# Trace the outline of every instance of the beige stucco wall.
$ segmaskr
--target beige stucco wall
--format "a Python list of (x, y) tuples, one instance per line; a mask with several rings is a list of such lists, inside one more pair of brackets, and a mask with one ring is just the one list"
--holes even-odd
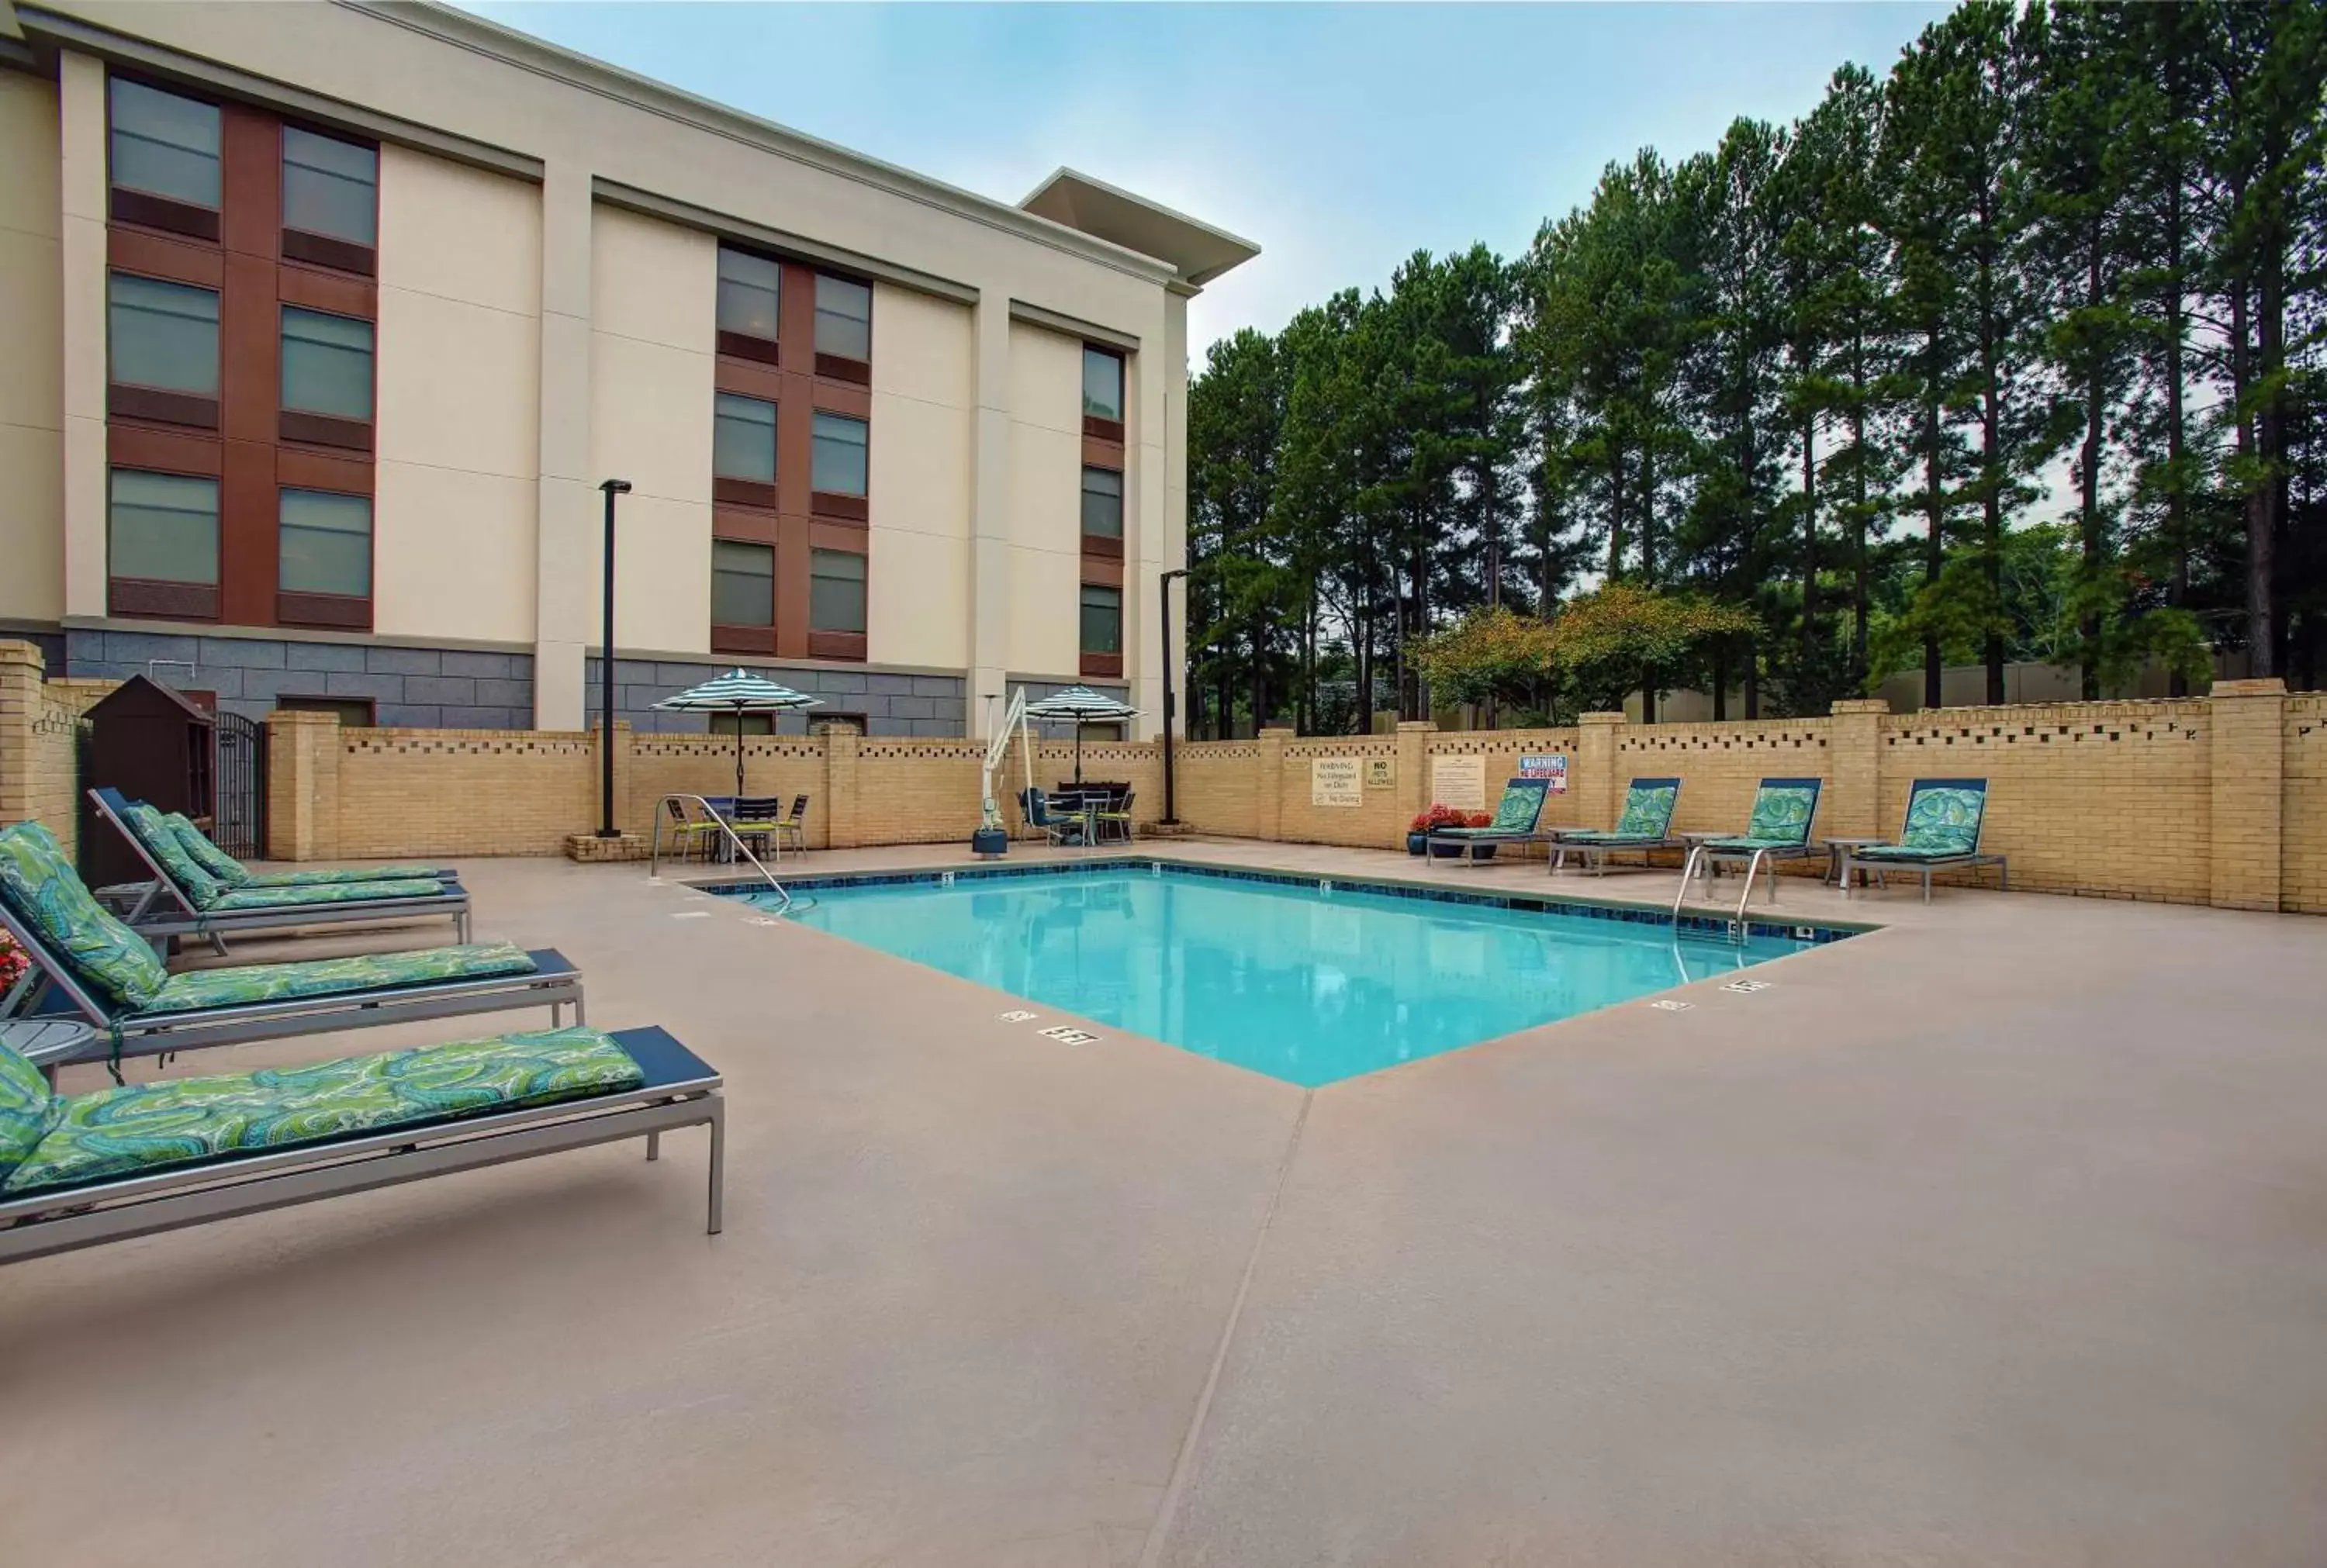
[[(594, 473), (630, 480), (635, 489), (618, 504), (616, 640), (621, 647), (667, 651), (708, 651), (716, 241), (707, 234), (600, 204), (593, 211), (592, 254), (591, 451)], [(589, 583), (600, 581), (599, 539), (593, 532), (587, 550)]]
[(969, 308), (886, 284), (874, 287), (867, 652), (874, 662), (958, 668), (969, 661), (969, 539), (972, 499), (973, 324)]
[(381, 150), (376, 533), (376, 628), (381, 634), (529, 641), (534, 637), (541, 231), (538, 190), (526, 182), (388, 145)]
[(53, 85), (22, 73), (0, 70), (0, 322), (7, 323), (0, 356), (0, 474), (7, 475), (6, 503), (0, 507), (0, 618), (53, 622), (63, 611), (63, 466), (61, 229), (57, 90)]
[(1010, 505), (1007, 510), (1011, 614), (1007, 643), (1009, 667), (1017, 673), (1072, 678), (1079, 663), (1081, 343), (1079, 340), (1022, 322), (1013, 322), (1010, 333)]

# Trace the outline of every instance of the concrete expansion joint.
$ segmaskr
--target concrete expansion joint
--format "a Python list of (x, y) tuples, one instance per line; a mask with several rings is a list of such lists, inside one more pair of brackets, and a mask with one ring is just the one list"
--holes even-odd
[(1139, 1568), (1156, 1568), (1165, 1546), (1252, 1284), (1264, 1247), (1277, 1214), (1313, 1100), (1314, 1090), (1304, 1091), (1275, 1177), (1270, 1195), (1222, 1328), (1210, 1366), (1139, 1559)]

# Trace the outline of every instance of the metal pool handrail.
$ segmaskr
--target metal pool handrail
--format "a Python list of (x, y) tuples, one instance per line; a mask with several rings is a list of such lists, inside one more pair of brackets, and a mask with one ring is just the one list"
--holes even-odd
[[(1762, 873), (1766, 852), (1756, 848), (1750, 860), (1731, 934), (1741, 945), (1748, 938), (1747, 909), (1755, 876)], [(1692, 845), (1686, 860), (1671, 910), (1672, 924), (1677, 930), (1687, 891), (1706, 847), (1702, 843)], [(1777, 873), (1773, 863), (1767, 874), (1773, 878)], [(1708, 873), (1713, 863), (1706, 861)]]
[(713, 807), (706, 798), (693, 794), (671, 793), (660, 798), (656, 806), (650, 863), (650, 878), (658, 877), (661, 830), (667, 816), (665, 807), (672, 801), (692, 802), (702, 807), (706, 817), (717, 826), (735, 849), (756, 870), (783, 901), (775, 913), (789, 912), (794, 901), (779, 881), (746, 845), (724, 817)]

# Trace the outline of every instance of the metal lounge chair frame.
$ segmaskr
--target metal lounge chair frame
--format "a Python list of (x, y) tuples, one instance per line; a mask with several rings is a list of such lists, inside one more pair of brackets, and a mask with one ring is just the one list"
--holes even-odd
[(1534, 812), (1526, 829), (1499, 828), (1491, 825), (1480, 827), (1433, 827), (1425, 831), (1425, 870), (1442, 857), (1475, 867), (1486, 863), (1469, 852), (1458, 856), (1441, 857), (1435, 848), (1441, 842), (1464, 845), (1538, 843), (1552, 837), (1540, 829), (1540, 819), (1548, 799), (1549, 780), (1525, 777), (1508, 779), (1497, 804), (1500, 816), (1501, 802), (1515, 788), (1534, 794)]
[[(461, 942), (469, 941), (472, 901), (457, 882), (442, 882), (438, 893), (392, 898), (289, 904), (247, 910), (205, 911), (197, 905), (126, 820), (122, 809), (129, 803), (117, 789), (93, 789), (87, 792), (101, 817), (129, 844), (154, 877), (122, 919), (141, 935), (161, 943), (168, 938), (191, 935), (205, 938), (217, 956), (229, 955), (223, 935), (346, 925), (451, 919)], [(154, 912), (164, 898), (175, 904), (177, 912)]]
[(1555, 829), (1552, 834), (1553, 854), (1548, 873), (1555, 875), (1563, 868), (1571, 851), (1580, 858), (1584, 874), (1603, 875), (1608, 856), (1618, 854), (1642, 853), (1644, 868), (1649, 864), (1648, 854), (1659, 849), (1683, 849), (1686, 842), (1671, 833), (1669, 825), (1677, 812), (1677, 798), (1683, 780), (1677, 777), (1643, 777), (1631, 779), (1627, 786), (1627, 803), (1633, 790), (1668, 787), (1674, 791), (1672, 807), (1667, 814), (1665, 833), (1656, 835), (1624, 835), (1612, 831), (1603, 833), (1581, 829)]
[(171, 1013), (122, 1013), (94, 992), (14, 910), (0, 903), (0, 929), (5, 929), (32, 960), (33, 968), (0, 1003), (0, 1017), (64, 1011), (43, 1003), (51, 986), (97, 1031), (92, 1040), (70, 1054), (43, 1062), (44, 1067), (152, 1055), (287, 1036), (545, 1005), (550, 1009), (551, 1027), (560, 1026), (564, 1007), (573, 1006), (575, 1024), (586, 1022), (582, 973), (556, 949), (531, 950), (534, 971)]
[(573, 1149), (644, 1137), (648, 1161), (659, 1160), (661, 1134), (699, 1125), (709, 1128), (706, 1233), (718, 1235), (724, 1224), (724, 1102), (722, 1077), (660, 1028), (617, 1031), (612, 1037), (640, 1066), (649, 1080), (635, 1088), (502, 1112), (446, 1119), (189, 1164), (144, 1174), (0, 1199), (0, 1265)]
[(1756, 804), (1762, 791), (1771, 789), (1808, 789), (1811, 807), (1802, 825), (1800, 842), (1744, 849), (1722, 847), (1719, 840), (1699, 842), (1691, 848), (1684, 865), (1672, 909), (1672, 919), (1677, 925), (1693, 878), (1703, 873), (1709, 884), (1716, 864), (1746, 861), (1747, 870), (1734, 923), (1740, 941), (1747, 931), (1746, 912), (1755, 876), (1769, 865), (1768, 895), (1771, 904), (1778, 901), (1776, 863), (1826, 853), (1813, 839), (1817, 810), (1822, 796), (1822, 778), (1765, 778), (1757, 785)]
[(1911, 783), (1901, 839), (1906, 837), (1906, 823), (1911, 821), (1916, 798), (1928, 789), (1976, 789), (1982, 797), (1980, 814), (1971, 850), (1963, 854), (1936, 857), (1883, 854), (1883, 849), (1897, 849), (1898, 845), (1862, 845), (1845, 850), (1842, 859), (1842, 883), (1845, 899), (1850, 898), (1854, 872), (1873, 873), (1878, 886), (1887, 886), (1886, 873), (1894, 871), (1920, 873), (1922, 902), (1930, 903), (1933, 872), (1993, 865), (1998, 869), (1998, 891), (2008, 891), (2008, 863), (2005, 854), (1981, 852), (1979, 845), (1985, 830), (1985, 800), (1988, 781), (1984, 779), (1918, 779)]

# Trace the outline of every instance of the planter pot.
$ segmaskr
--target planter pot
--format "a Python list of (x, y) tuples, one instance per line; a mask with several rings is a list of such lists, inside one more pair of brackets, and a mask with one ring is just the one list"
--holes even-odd
[(1419, 856), (1425, 854), (1428, 845), (1427, 835), (1423, 833), (1408, 833), (1406, 841), (1406, 853), (1413, 856)]

